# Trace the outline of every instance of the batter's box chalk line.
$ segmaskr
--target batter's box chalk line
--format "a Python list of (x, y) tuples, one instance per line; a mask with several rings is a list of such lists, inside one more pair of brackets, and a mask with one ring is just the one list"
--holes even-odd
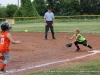
[(34, 66), (24, 68), (20, 69), (10, 70), (3, 74), (0, 74), (1, 75), (6, 75), (18, 72), (21, 72), (27, 70), (39, 68), (44, 67), (55, 64), (62, 63), (70, 61), (84, 58), (90, 56), (94, 55), (98, 53), (100, 53), (100, 51), (98, 50), (95, 50), (91, 51), (87, 51), (91, 54), (82, 55), (84, 56), (79, 56), (74, 58), (62, 60), (58, 61), (52, 62), (47, 63)]

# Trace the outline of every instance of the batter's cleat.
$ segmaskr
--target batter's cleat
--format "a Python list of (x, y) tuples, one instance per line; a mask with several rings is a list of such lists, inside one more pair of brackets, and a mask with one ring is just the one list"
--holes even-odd
[(1, 69), (0, 71), (0, 75), (1, 74), (6, 72), (5, 69)]
[(75, 52), (81, 51), (79, 50), (81, 49), (76, 49), (76, 51)]

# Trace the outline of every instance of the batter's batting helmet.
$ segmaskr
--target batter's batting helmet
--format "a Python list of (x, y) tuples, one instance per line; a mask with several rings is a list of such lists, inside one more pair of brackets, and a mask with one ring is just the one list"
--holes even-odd
[(68, 43), (67, 45), (66, 43), (66, 47), (71, 47), (72, 45), (72, 43)]
[(13, 27), (7, 22), (3, 22), (1, 25), (1, 27), (2, 31), (9, 30)]

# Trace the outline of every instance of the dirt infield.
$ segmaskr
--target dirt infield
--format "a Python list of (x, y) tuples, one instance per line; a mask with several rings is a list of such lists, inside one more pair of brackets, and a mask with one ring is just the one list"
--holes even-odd
[[(48, 39), (49, 40), (44, 40), (44, 33), (28, 33), (20, 32), (22, 33), (18, 32), (20, 33), (11, 33), (14, 39), (17, 40), (17, 39), (22, 41), (23, 42), (19, 45), (20, 44), (13, 45), (12, 43), (10, 48), (11, 50), (11, 59), (7, 67), (6, 66), (6, 70), (13, 70), (20, 69), (33, 66), (38, 65), (40, 65), (46, 63), (57, 61), (76, 57), (76, 56), (80, 56), (85, 54), (89, 54), (89, 48), (85, 47), (81, 45), (80, 44), (81, 50), (80, 52), (75, 52), (76, 47), (74, 45), (70, 48), (66, 48), (65, 45), (65, 44), (71, 42), (64, 37), (66, 35), (70, 37), (71, 35), (72, 37), (72, 34), (62, 33), (56, 33), (56, 40), (54, 40), (51, 38), (51, 34), (49, 32)], [(70, 64), (70, 65), (73, 64), (77, 63), (82, 62), (93, 59), (94, 58), (100, 58), (99, 54), (95, 55), (90, 57), (77, 60), (63, 63), (56, 64), (40, 68), (32, 69), (25, 71), (18, 72), (6, 74), (7, 75), (20, 75), (24, 74), (28, 72), (33, 72), (35, 70), (39, 70), (45, 68), (43, 69), (47, 68), (66, 65), (66, 66)], [(83, 36), (87, 38), (88, 43), (96, 50), (100, 50), (100, 46), (98, 45), (100, 45), (99, 38), (100, 40), (100, 35), (88, 34), (82, 34)], [(1, 60), (0, 62), (1, 64)]]

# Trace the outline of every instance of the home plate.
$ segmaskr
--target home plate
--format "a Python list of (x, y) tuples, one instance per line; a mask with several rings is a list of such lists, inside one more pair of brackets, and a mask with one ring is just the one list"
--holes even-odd
[(91, 50), (93, 51), (89, 51), (87, 52), (99, 53), (100, 53), (100, 51), (96, 50)]

